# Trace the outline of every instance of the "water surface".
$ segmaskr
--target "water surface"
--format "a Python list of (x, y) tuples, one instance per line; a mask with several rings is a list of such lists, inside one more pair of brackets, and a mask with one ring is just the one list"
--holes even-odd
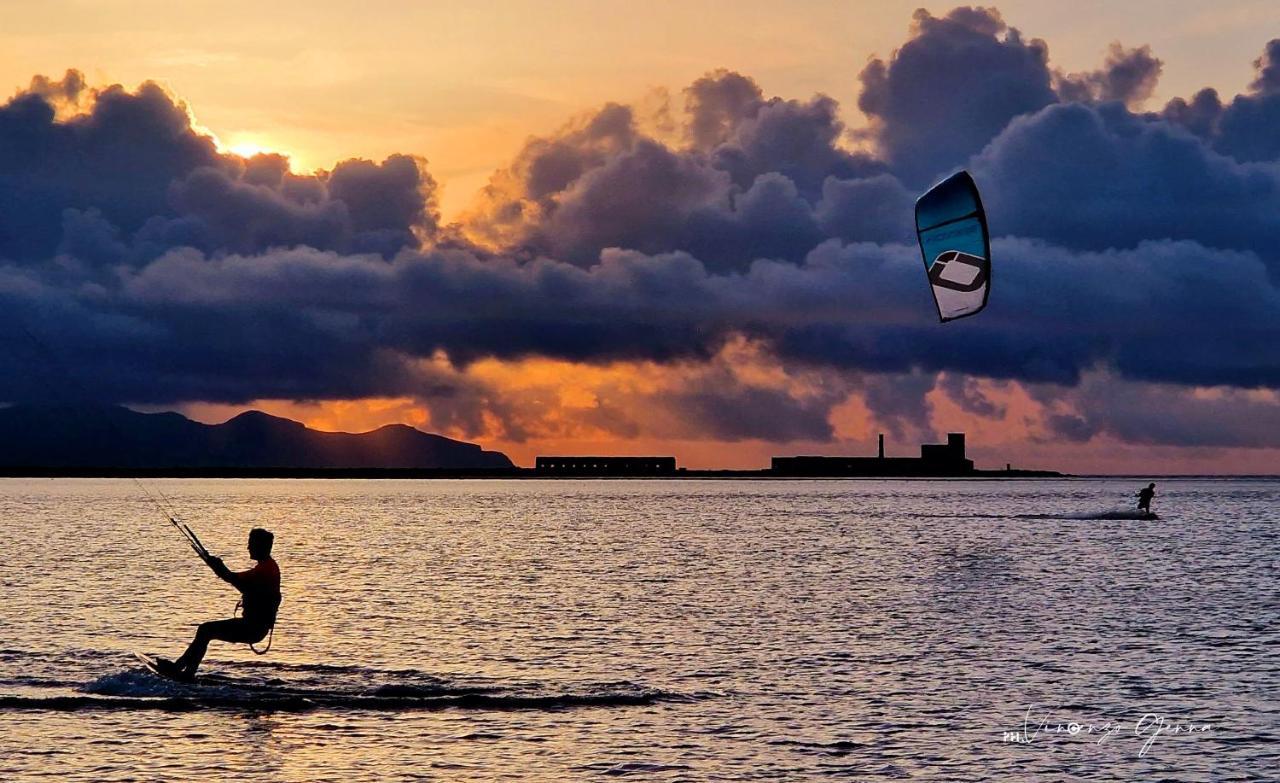
[(194, 687), (159, 680), (136, 665), (132, 650), (177, 656), (197, 622), (229, 615), (236, 594), (207, 571), (134, 483), (126, 480), (11, 480), (0, 488), (0, 779), (86, 781), (234, 779), (275, 781), (492, 780), (590, 780), (623, 774), (667, 780), (1274, 780), (1280, 776), (1277, 534), (1280, 482), (1264, 480), (1160, 481), (1156, 521), (1092, 519), (1125, 507), (1140, 482), (1116, 480), (954, 481), (440, 481), (152, 480), (215, 552), (245, 568), (244, 536), (252, 525), (274, 530), (286, 601), (269, 655), (215, 642), (204, 669), (214, 680)]

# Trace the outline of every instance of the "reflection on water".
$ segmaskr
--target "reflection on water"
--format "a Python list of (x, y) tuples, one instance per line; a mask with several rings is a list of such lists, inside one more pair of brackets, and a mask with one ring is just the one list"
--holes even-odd
[(1267, 780), (1280, 770), (1277, 737), (1277, 504), (1280, 481), (1162, 481), (1156, 521), (1093, 519), (1126, 504), (1134, 481), (907, 482), (521, 481), (160, 481), (210, 549), (243, 568), (246, 530), (257, 524), (275, 530), (286, 595), (274, 648), (266, 658), (215, 641), (198, 687), (159, 680), (136, 666), (131, 650), (176, 656), (200, 621), (228, 615), (236, 596), (205, 569), (130, 482), (103, 480), (2, 480), (0, 492), (0, 780), (182, 780), (231, 776), (252, 780), (562, 780), (628, 773), (666, 779), (1060, 779)]

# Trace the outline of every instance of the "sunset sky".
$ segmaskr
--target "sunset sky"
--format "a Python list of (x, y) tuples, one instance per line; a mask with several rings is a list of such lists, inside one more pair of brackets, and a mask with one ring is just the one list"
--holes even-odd
[[(715, 2), (241, 3), (76, 1), (0, 5), (0, 240), (0, 331), (33, 330), (66, 357), (94, 398), (217, 421), (252, 406), (328, 429), (360, 430), (398, 421), (502, 450), (522, 465), (546, 453), (673, 454), (690, 467), (761, 467), (772, 454), (870, 452), (880, 431), (900, 455), (948, 431), (965, 430), (979, 467), (1018, 465), (1082, 472), (1280, 473), (1280, 15), (1273, 2), (1001, 2), (996, 10), (897, 2)], [(912, 232), (912, 201), (928, 184), (961, 167), (971, 171), (986, 200), (994, 238), (991, 306), (971, 319), (938, 325)], [(44, 397), (19, 353), (0, 351), (0, 400)]]

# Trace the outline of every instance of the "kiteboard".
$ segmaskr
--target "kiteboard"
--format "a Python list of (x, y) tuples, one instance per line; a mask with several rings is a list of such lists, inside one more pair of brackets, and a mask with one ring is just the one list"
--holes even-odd
[(1158, 520), (1161, 518), (1156, 513), (1149, 511), (1140, 511), (1119, 512), (1111, 517), (1117, 519), (1126, 519), (1147, 521), (1148, 520)]
[(134, 652), (134, 656), (151, 672), (163, 678), (179, 682), (190, 684), (195, 682), (195, 678), (185, 674), (178, 669), (174, 663), (162, 658), (156, 658), (140, 652)]
[(1073, 519), (1104, 521), (1107, 520), (1130, 520), (1151, 521), (1160, 520), (1161, 518), (1158, 514), (1151, 512), (1128, 510), (1116, 510), (1072, 516)]

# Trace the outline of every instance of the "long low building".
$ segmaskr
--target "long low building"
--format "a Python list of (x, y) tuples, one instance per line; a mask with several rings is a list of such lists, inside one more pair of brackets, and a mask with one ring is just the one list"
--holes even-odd
[(966, 458), (965, 437), (964, 433), (949, 433), (945, 444), (922, 444), (920, 457), (885, 457), (884, 452), (884, 435), (879, 435), (879, 456), (868, 457), (793, 456), (772, 458), (771, 474), (779, 476), (812, 477), (867, 476), (927, 476), (946, 477), (974, 474), (974, 462)]
[(637, 476), (668, 475), (676, 473), (676, 461), (675, 457), (650, 456), (642, 457), (630, 456), (626, 457), (584, 456), (540, 456), (536, 458), (535, 471), (539, 474), (562, 476), (568, 475), (579, 476)]

